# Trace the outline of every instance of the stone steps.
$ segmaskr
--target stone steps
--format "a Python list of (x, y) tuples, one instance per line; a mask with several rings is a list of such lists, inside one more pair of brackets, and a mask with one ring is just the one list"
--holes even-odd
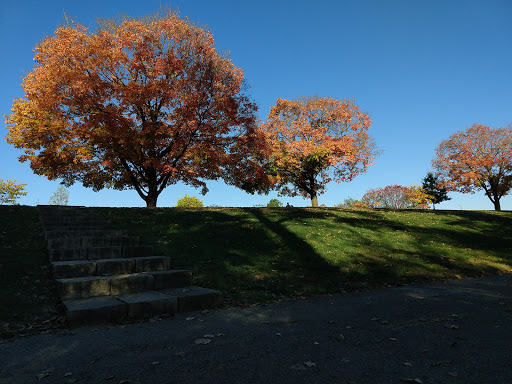
[(140, 245), (138, 236), (131, 236), (124, 230), (119, 230), (84, 207), (39, 206), (40, 220), (58, 290), (70, 324), (85, 324), (93, 322), (105, 322), (153, 316), (157, 314), (171, 314), (214, 307), (222, 304), (222, 294), (214, 290), (192, 286), (192, 276), (189, 270), (171, 270), (171, 259), (167, 256), (154, 256), (152, 245)]
[(57, 249), (80, 248), (115, 246), (137, 246), (139, 243), (139, 238), (136, 236), (104, 236), (102, 237), (76, 237), (60, 238), (48, 239), (46, 242), (48, 249)]
[(98, 276), (156, 271), (170, 270), (170, 257), (164, 256), (152, 256), (150, 257), (120, 258), (89, 260), (75, 260), (57, 261), (51, 262), (55, 278), (90, 276)]
[(56, 239), (71, 238), (80, 237), (78, 238), (89, 237), (128, 237), (128, 231), (126, 230), (112, 229), (114, 230), (69, 230), (47, 231), (43, 231), (43, 236), (45, 240)]
[(80, 260), (91, 260), (115, 258), (146, 257), (153, 256), (153, 247), (148, 245), (144, 245), (140, 246), (108, 246), (98, 247), (76, 248), (48, 249), (48, 253), (51, 261)]
[(72, 325), (88, 324), (121, 321), (132, 319), (148, 318), (156, 315), (181, 313), (217, 307), (222, 305), (223, 299), (220, 291), (194, 286), (189, 286), (184, 288), (171, 289), (160, 291), (149, 291), (118, 296), (102, 296), (76, 300), (67, 300), (62, 302), (66, 309), (68, 322)]

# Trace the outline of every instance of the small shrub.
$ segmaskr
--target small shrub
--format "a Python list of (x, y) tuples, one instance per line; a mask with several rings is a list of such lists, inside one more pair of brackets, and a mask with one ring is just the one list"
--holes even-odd
[(204, 207), (203, 201), (198, 198), (194, 196), (185, 195), (184, 197), (178, 199), (176, 207), (188, 208), (195, 207)]
[(282, 207), (283, 205), (284, 204), (277, 199), (271, 199), (267, 205), (267, 207)]

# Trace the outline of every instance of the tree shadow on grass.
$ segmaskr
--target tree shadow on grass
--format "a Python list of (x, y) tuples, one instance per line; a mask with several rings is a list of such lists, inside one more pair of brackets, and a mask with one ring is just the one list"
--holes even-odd
[(167, 255), (172, 257), (173, 267), (192, 270), (196, 284), (220, 290), (236, 301), (254, 302), (312, 293), (325, 293), (333, 290), (329, 283), (339, 280), (339, 268), (330, 264), (315, 251), (306, 241), (287, 229), (285, 223), (290, 220), (300, 220), (308, 218), (324, 218), (325, 212), (311, 210), (250, 208), (228, 209), (146, 209), (132, 208), (128, 209), (100, 209), (100, 211), (112, 221), (127, 229), (134, 235), (139, 234), (142, 244), (153, 244), (156, 255)]
[[(336, 221), (347, 225), (349, 231), (363, 228), (377, 234), (386, 241), (386, 236), (391, 239), (383, 245), (389, 257), (377, 257), (372, 261), (368, 254), (360, 255), (370, 279), (378, 280), (379, 276), (397, 281), (418, 281), (466, 277), (476, 277), (488, 274), (499, 274), (506, 271), (506, 265), (512, 265), (512, 215), (490, 212), (440, 211), (421, 211), (422, 223), (414, 220), (415, 211), (370, 210), (372, 211), (354, 211), (359, 214), (354, 217), (338, 217)], [(402, 233), (407, 239), (403, 244), (399, 244), (393, 232)], [(390, 219), (390, 214), (402, 216), (400, 220)], [(429, 222), (437, 216), (442, 222)], [(358, 232), (358, 235), (364, 243), (365, 236)], [(357, 255), (353, 255), (354, 260), (358, 259)]]
[[(452, 212), (424, 211), (419, 214), (412, 211), (357, 210), (280, 208), (156, 209), (105, 209), (109, 216), (134, 234), (140, 234), (142, 244), (155, 245), (155, 254), (172, 256), (175, 268), (190, 269), (194, 275), (196, 284), (218, 289), (236, 301), (256, 302), (284, 297), (337, 292), (341, 289), (354, 289), (450, 278), (478, 276), (488, 273), (500, 273), (504, 270), (484, 260), (471, 266), (470, 256), (475, 249), (478, 255), (503, 255), (504, 264), (512, 265), (510, 246), (512, 242), (511, 220), (506, 216), (483, 212)], [(340, 234), (348, 239), (331, 259), (324, 251), (313, 248), (329, 241), (325, 234)], [(309, 229), (316, 232), (314, 242), (307, 239)], [(381, 244), (372, 243), (376, 237)]]

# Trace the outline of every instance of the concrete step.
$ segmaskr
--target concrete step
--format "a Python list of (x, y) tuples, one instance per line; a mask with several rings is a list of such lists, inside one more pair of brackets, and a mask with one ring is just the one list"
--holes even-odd
[(212, 289), (194, 286), (188, 286), (186, 287), (162, 290), (160, 292), (168, 295), (177, 297), (178, 301), (178, 312), (181, 313), (211, 308), (219, 307), (223, 305), (223, 297), (221, 292)]
[(111, 224), (96, 224), (90, 225), (82, 223), (78, 223), (75, 225), (57, 225), (45, 227), (41, 227), (43, 232), (66, 231), (74, 231), (99, 230), (114, 230), (117, 228)]
[(144, 273), (138, 273), (107, 276), (91, 276), (56, 279), (60, 296), (62, 300), (78, 299), (98, 296), (119, 295), (155, 290), (160, 290), (168, 288), (174, 288), (186, 286), (191, 284), (192, 278), (190, 271), (184, 270), (169, 270), (165, 271), (155, 271)]
[(105, 236), (103, 237), (76, 237), (62, 238), (50, 239), (46, 241), (48, 249), (58, 249), (81, 248), (115, 246), (139, 246), (139, 238), (136, 236), (130, 236), (122, 237), (118, 236), (114, 237), (110, 236)]
[(47, 213), (39, 216), (39, 222), (44, 223), (51, 221), (61, 221), (70, 222), (96, 220), (100, 220), (105, 221), (105, 218), (99, 215), (93, 213), (81, 212), (75, 213), (71, 212), (67, 213), (61, 212), (55, 212), (53, 213)]
[(193, 286), (188, 286), (184, 288), (161, 291), (154, 291), (116, 296), (108, 296), (64, 301), (67, 319), (70, 325), (74, 325), (120, 321), (127, 319), (146, 318), (161, 314), (169, 315), (221, 306), (223, 302), (221, 293), (215, 290)]
[(111, 246), (99, 247), (77, 248), (49, 249), (48, 254), (51, 262), (58, 261), (85, 260), (110, 259), (115, 258), (123, 258), (146, 257), (153, 256), (153, 247), (149, 245), (141, 245), (137, 246)]
[(170, 269), (170, 257), (166, 256), (154, 256), (150, 257), (130, 258), (120, 258), (92, 260), (57, 261), (52, 263), (53, 274), (55, 278), (65, 278), (89, 276), (99, 276), (148, 272), (165, 271)]
[(106, 230), (65, 230), (47, 231), (42, 234), (45, 240), (65, 238), (84, 237), (128, 237), (128, 230), (111, 229)]
[(113, 226), (110, 222), (104, 220), (92, 219), (91, 220), (69, 221), (61, 221), (63, 220), (55, 221), (45, 221), (40, 223), (42, 230), (49, 230), (53, 228), (73, 228), (85, 226), (93, 227), (94, 226), (101, 226), (108, 225)]

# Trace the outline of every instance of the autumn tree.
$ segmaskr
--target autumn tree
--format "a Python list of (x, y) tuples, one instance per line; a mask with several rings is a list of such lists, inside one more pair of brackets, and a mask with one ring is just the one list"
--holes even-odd
[(426, 191), (430, 195), (432, 196), (432, 203), (434, 211), (435, 209), (435, 204), (438, 204), (444, 201), (450, 200), (452, 199), (447, 196), (447, 192), (446, 188), (440, 186), (439, 180), (439, 176), (435, 175), (431, 172), (428, 172), (426, 177), (422, 181), (422, 189)]
[(51, 205), (68, 205), (69, 193), (64, 186), (59, 186), (59, 187), (56, 191), (50, 198), (48, 203)]
[(28, 194), (24, 190), (26, 184), (22, 184), (18, 183), (16, 179), (6, 180), (0, 179), (0, 204), (10, 204), (15, 205), (17, 199)]
[(30, 162), (33, 171), (51, 180), (60, 178), (67, 187), (77, 181), (97, 191), (103, 188), (127, 189), (133, 187), (149, 207), (155, 207), (159, 195), (167, 186), (180, 182), (207, 190), (205, 180), (221, 178), (225, 169), (237, 160), (232, 147), (253, 128), (255, 107), (243, 93), (243, 71), (215, 50), (211, 33), (180, 17), (176, 12), (170, 11), (145, 18), (101, 21), (94, 31), (72, 21), (66, 23), (35, 47), (35, 65), (22, 82), (25, 98), (14, 100), (11, 115), (6, 118), (8, 129), (7, 141), (26, 152), (19, 159)]
[(371, 208), (407, 209), (430, 209), (429, 204), (432, 200), (432, 196), (430, 195), (418, 185), (407, 186), (397, 185), (390, 185), (383, 188), (371, 189), (365, 193), (361, 199), (362, 203)]
[(456, 191), (464, 193), (473, 193), (479, 189), (483, 189), (486, 195), (491, 201), (497, 211), (501, 211), (500, 199), (507, 194), (512, 187), (512, 127), (495, 129), (479, 124), (475, 124), (464, 131), (457, 132), (439, 144), (433, 164), (442, 186), (451, 191)]
[(293, 196), (302, 196), (310, 199), (313, 207), (318, 206), (318, 195), (324, 193), (326, 184), (332, 181), (340, 182), (352, 180), (357, 174), (364, 173), (377, 155), (375, 144), (367, 132), (371, 125), (370, 117), (350, 100), (339, 100), (314, 96), (292, 100), (278, 99), (276, 105), (271, 108), (267, 121), (262, 123), (258, 131), (260, 135), (255, 142), (259, 143), (258, 155), (254, 157), (261, 166), (267, 178), (267, 183), (261, 183), (260, 188), (267, 193), (266, 186), (279, 191), (280, 195)]

